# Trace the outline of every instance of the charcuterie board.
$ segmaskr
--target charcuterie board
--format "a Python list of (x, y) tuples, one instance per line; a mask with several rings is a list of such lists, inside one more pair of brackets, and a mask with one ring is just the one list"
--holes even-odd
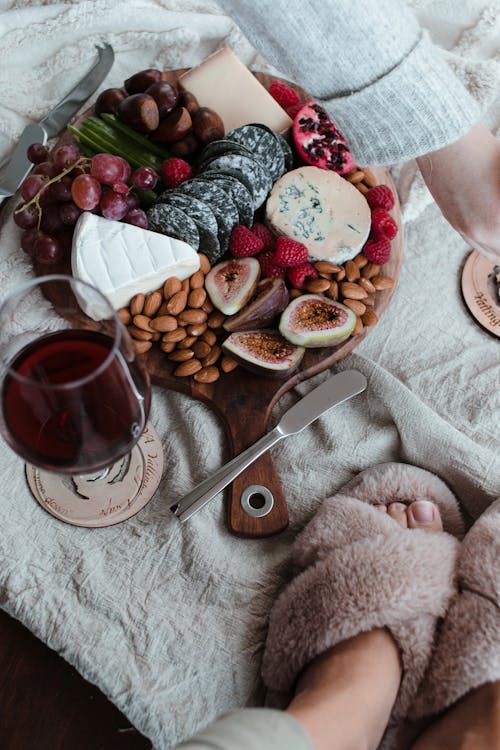
[[(201, 383), (192, 378), (178, 377), (173, 374), (174, 365), (158, 347), (154, 346), (143, 355), (153, 383), (163, 388), (186, 394), (207, 404), (220, 419), (227, 435), (230, 457), (235, 456), (254, 442), (266, 432), (272, 409), (282, 396), (298, 383), (332, 367), (354, 350), (373, 329), (371, 325), (337, 346), (307, 350), (298, 369), (290, 375), (277, 379), (254, 374), (240, 367), (224, 374), (214, 383)], [(238, 477), (227, 490), (227, 526), (232, 533), (248, 538), (269, 536), (284, 530), (288, 523), (288, 513), (285, 496), (270, 453), (266, 453)], [(383, 273), (396, 281), (401, 263), (403, 242), (400, 209), (394, 185), (389, 172), (383, 168), (372, 168), (371, 175), (380, 183), (389, 185), (397, 201), (391, 213), (399, 231), (393, 240), (390, 260), (383, 267)], [(243, 490), (252, 485), (264, 486), (272, 493), (274, 500), (271, 510), (265, 515), (251, 515), (244, 510), (240, 500)], [(394, 290), (393, 286), (377, 291), (373, 309), (378, 320), (385, 311)], [(267, 75), (256, 73), (256, 77), (267, 88), (274, 79)], [(170, 497), (167, 502), (172, 506), (182, 498)], [(192, 449), (196, 452), (196, 433), (193, 429)], [(309, 98), (300, 89), (296, 89), (304, 102)], [(70, 137), (66, 133), (64, 142)]]

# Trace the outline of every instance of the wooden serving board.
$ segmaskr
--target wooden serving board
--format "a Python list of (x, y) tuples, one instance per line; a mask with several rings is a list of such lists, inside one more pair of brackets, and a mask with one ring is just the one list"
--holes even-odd
[[(173, 375), (174, 365), (158, 347), (154, 347), (144, 355), (152, 382), (166, 389), (186, 394), (207, 404), (219, 417), (225, 429), (231, 457), (235, 456), (258, 439), (266, 432), (271, 411), (279, 399), (298, 383), (334, 366), (362, 342), (372, 329), (365, 327), (361, 333), (334, 347), (311, 349), (307, 351), (298, 369), (289, 378), (275, 379), (253, 374), (240, 367), (230, 373), (222, 373), (219, 380), (211, 384), (198, 383), (191, 378), (180, 378)], [(273, 464), (271, 455), (268, 451), (242, 473), (227, 489), (227, 527), (234, 534), (248, 538), (267, 537), (282, 531), (288, 526), (288, 511), (280, 481)], [(393, 241), (390, 261), (383, 268), (384, 274), (396, 280), (402, 259), (403, 238), (400, 208), (394, 184), (389, 172), (381, 167), (371, 169), (378, 182), (388, 185), (394, 194), (396, 202), (392, 215), (398, 225), (398, 233)], [(251, 485), (261, 485), (268, 488), (274, 497), (274, 505), (267, 515), (260, 517), (251, 516), (244, 511), (240, 502), (241, 493)], [(374, 309), (379, 319), (386, 310), (395, 287), (377, 292)], [(256, 77), (267, 88), (274, 79), (270, 75), (255, 73)], [(295, 87), (304, 102), (310, 98), (299, 87)], [(172, 505), (182, 498), (168, 498)], [(60, 141), (71, 140), (66, 133)], [(82, 116), (92, 114), (91, 109)], [(185, 71), (175, 71), (179, 74)]]

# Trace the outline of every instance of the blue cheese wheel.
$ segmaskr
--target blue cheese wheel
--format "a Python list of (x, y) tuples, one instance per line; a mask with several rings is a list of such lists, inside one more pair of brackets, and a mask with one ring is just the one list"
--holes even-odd
[(311, 166), (297, 168), (287, 173), (275, 183), (266, 204), (266, 219), (271, 228), (278, 234), (288, 236), (308, 247), (310, 260), (329, 260), (335, 263), (342, 263), (358, 254), (368, 237), (371, 223), (371, 214), (369, 206), (362, 193), (335, 172)]

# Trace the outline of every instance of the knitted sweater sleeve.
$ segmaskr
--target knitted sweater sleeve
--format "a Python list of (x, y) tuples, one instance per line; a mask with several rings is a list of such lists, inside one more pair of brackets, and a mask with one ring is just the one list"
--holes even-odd
[(403, 0), (250, 0), (219, 0), (220, 6), (232, 17), (255, 48), (286, 77), (302, 86), (317, 101), (323, 105), (345, 135), (355, 158), (361, 164), (391, 164), (407, 160), (438, 149), (458, 139), (479, 119), (478, 107), (446, 62), (443, 51), (433, 44)]

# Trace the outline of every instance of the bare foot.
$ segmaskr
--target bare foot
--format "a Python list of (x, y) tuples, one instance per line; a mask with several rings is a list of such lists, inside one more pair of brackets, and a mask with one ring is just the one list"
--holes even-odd
[[(312, 661), (302, 673), (297, 684), (296, 694), (286, 711), (301, 723), (311, 737), (315, 750), (375, 750), (384, 734), (398, 691), (401, 678), (401, 664), (398, 648), (388, 629), (374, 629), (342, 642)], [(388, 506), (376, 506), (379, 511), (388, 513), (394, 521), (404, 528), (412, 529), (419, 528), (432, 533), (442, 531), (442, 524), (438, 509), (434, 504), (426, 501), (419, 501), (408, 504), (394, 503)]]

